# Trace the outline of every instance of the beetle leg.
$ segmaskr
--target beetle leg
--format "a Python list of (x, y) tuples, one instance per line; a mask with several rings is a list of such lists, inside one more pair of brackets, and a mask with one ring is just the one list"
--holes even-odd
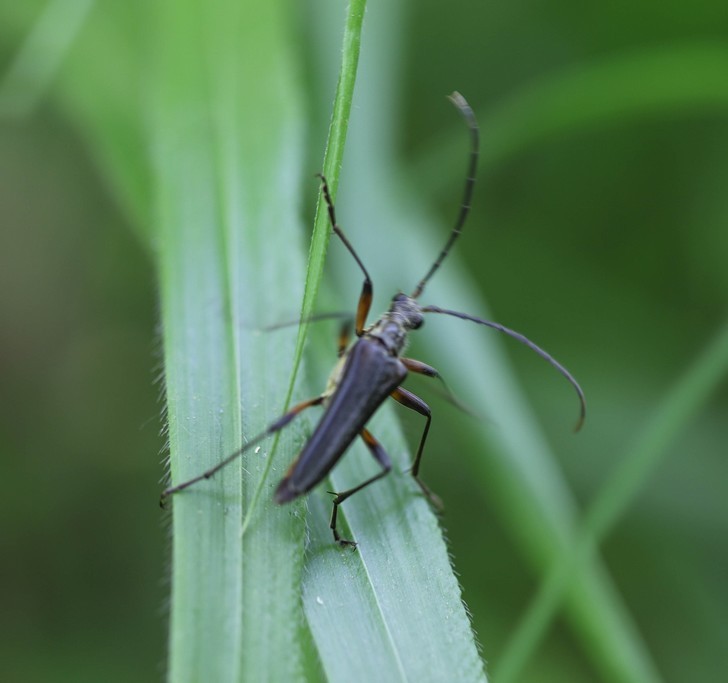
[(404, 364), (408, 371), (434, 378), (442, 379), (438, 370), (416, 359), (400, 357), (399, 360)]
[(337, 350), (339, 358), (343, 355), (349, 343), (354, 319), (350, 313), (338, 312), (325, 313), (315, 314), (306, 318), (286, 321), (269, 325), (261, 328), (261, 331), (268, 332), (305, 323), (309, 323), (332, 319), (343, 319), (339, 334)]
[(352, 320), (352, 316), (350, 312), (335, 311), (314, 314), (305, 318), (298, 318), (281, 322), (275, 323), (259, 328), (259, 331), (266, 332), (276, 331), (277, 330), (299, 325), (304, 323), (308, 324), (327, 320), (336, 319)]
[[(431, 503), (440, 511), (443, 507), (442, 502), (438, 496), (434, 494), (418, 475), (424, 447), (430, 427), (432, 418), (430, 407), (420, 398), (403, 387), (399, 387), (391, 393), (391, 397), (404, 406), (422, 415), (426, 418), (426, 422), (411, 471), (413, 476), (423, 492)], [(431, 370), (435, 370), (423, 364), (422, 365)]]
[(340, 239), (357, 263), (364, 274), (365, 278), (359, 300), (356, 316), (356, 335), (361, 336), (366, 325), (366, 320), (371, 306), (373, 294), (373, 286), (369, 275), (361, 260), (341, 228), (337, 222), (334, 204), (331, 196), (326, 178), (319, 173), (318, 176), (322, 182), (322, 190), (327, 207), (330, 221), (333, 231)]
[(437, 392), (442, 398), (459, 410), (473, 418), (480, 419), (484, 418), (460, 400), (453, 392), (438, 370), (433, 367), (415, 359), (400, 357), (400, 360), (410, 372), (423, 375), (427, 377), (437, 379), (441, 382), (443, 393)]
[(350, 318), (345, 320), (341, 327), (338, 340), (337, 354), (340, 359), (345, 353), (349, 343), (351, 335), (352, 319)]
[(322, 404), (325, 399), (323, 395), (297, 404), (277, 420), (269, 425), (266, 430), (257, 435), (247, 442), (240, 448), (228, 456), (217, 464), (200, 475), (175, 486), (169, 487), (162, 492), (159, 505), (163, 507), (167, 497), (185, 489), (198, 482), (209, 478), (266, 437), (278, 431), (287, 425), (301, 412), (307, 408)]
[(355, 330), (357, 336), (361, 336), (366, 325), (366, 320), (371, 307), (373, 295), (373, 289), (372, 284), (368, 277), (364, 281), (357, 308), (356, 319), (356, 325)]
[(360, 434), (373, 456), (382, 467), (382, 472), (381, 472), (353, 488), (340, 493), (330, 492), (335, 495), (330, 523), (330, 527), (336, 542), (341, 545), (349, 545), (355, 547), (356, 542), (341, 538), (336, 528), (338, 506), (355, 493), (388, 474), (392, 467), (390, 458), (382, 446), (367, 429), (363, 429)]

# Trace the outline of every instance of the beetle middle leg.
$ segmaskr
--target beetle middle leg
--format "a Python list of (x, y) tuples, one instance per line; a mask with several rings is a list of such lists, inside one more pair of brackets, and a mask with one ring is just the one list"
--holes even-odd
[(364, 488), (370, 484), (380, 479), (388, 474), (392, 467), (390, 458), (382, 446), (367, 429), (363, 429), (360, 434), (373, 456), (382, 467), (381, 472), (353, 488), (340, 493), (332, 492), (328, 492), (335, 495), (330, 523), (330, 527), (336, 542), (341, 545), (348, 545), (356, 547), (356, 542), (341, 538), (337, 530), (336, 526), (338, 510), (339, 505), (351, 496)]
[[(426, 418), (426, 422), (411, 471), (412, 475), (424, 494), (437, 510), (443, 510), (443, 505), (441, 499), (429, 489), (419, 476), (419, 470), (422, 456), (425, 444), (430, 428), (432, 418), (430, 406), (413, 393), (402, 387), (399, 387), (391, 393), (391, 397), (400, 404), (422, 415)], [(437, 371), (424, 364), (420, 364), (419, 361), (413, 361), (436, 373), (429, 376), (437, 376)], [(407, 358), (409, 368), (413, 362)], [(422, 374), (430, 374), (426, 372)]]

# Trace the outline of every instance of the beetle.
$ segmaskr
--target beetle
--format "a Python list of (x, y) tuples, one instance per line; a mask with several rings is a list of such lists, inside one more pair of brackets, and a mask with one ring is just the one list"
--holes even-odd
[(426, 285), (439, 268), (460, 235), (470, 210), (479, 155), (479, 130), (474, 113), (463, 96), (455, 91), (449, 98), (463, 117), (469, 129), (471, 146), (463, 197), (456, 222), (444, 246), (430, 268), (409, 296), (401, 291), (393, 297), (387, 311), (371, 325), (366, 324), (373, 297), (372, 281), (367, 270), (337, 221), (335, 209), (326, 178), (319, 175), (332, 229), (353, 257), (365, 277), (354, 321), (355, 342), (349, 347), (349, 324), (345, 325), (339, 337), (338, 352), (339, 360), (331, 373), (325, 390), (318, 396), (299, 403), (236, 451), (199, 476), (166, 489), (162, 494), (162, 501), (202, 480), (207, 479), (268, 436), (282, 429), (304, 410), (314, 406), (324, 406), (324, 413), (302, 450), (276, 488), (274, 499), (279, 505), (289, 502), (307, 493), (325, 478), (356, 438), (360, 436), (381, 468), (380, 472), (356, 486), (334, 494), (330, 526), (336, 543), (356, 547), (356, 542), (341, 537), (337, 529), (338, 507), (351, 496), (389, 473), (393, 466), (387, 452), (366, 427), (373, 414), (389, 397), (424, 417), (425, 424), (411, 469), (411, 474), (429, 501), (438, 509), (442, 505), (418, 475), (432, 418), (430, 406), (401, 384), (410, 372), (433, 378), (441, 378), (436, 369), (420, 361), (403, 356), (409, 332), (421, 328), (426, 313), (444, 314), (493, 328), (521, 342), (554, 366), (573, 386), (580, 402), (580, 413), (575, 432), (580, 429), (586, 415), (586, 401), (581, 387), (568, 370), (545, 351), (521, 334), (500, 324), (460, 312), (431, 305), (422, 306), (417, 302)]

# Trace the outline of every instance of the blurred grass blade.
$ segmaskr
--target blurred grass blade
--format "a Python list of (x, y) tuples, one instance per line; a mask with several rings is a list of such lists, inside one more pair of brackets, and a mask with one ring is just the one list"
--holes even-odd
[[(573, 542), (577, 522), (575, 502), (511, 372), (501, 339), (464, 325), (452, 327), (452, 321), (429, 318), (425, 332), (417, 339), (421, 357), (433, 363), (468, 405), (490, 417), (487, 425), (466, 421), (462, 430), (453, 434), (452, 457), (462, 458), (462, 464), (483, 488), (515, 542), (538, 573), (544, 572)], [(659, 680), (649, 654), (603, 566), (595, 558), (570, 585), (565, 609), (575, 632), (606, 679), (634, 683)], [(396, 289), (396, 282), (416, 282), (422, 273), (419, 263), (428, 263), (442, 244), (430, 217), (424, 212), (417, 197), (397, 190), (397, 183), (383, 174), (368, 185), (362, 176), (354, 179), (362, 206), (349, 202), (347, 212), (356, 226), (351, 232), (366, 229), (374, 233), (373, 240), (380, 242), (390, 239), (382, 222), (358, 217), (369, 197), (376, 196), (378, 209), (388, 216), (389, 224), (396, 224), (396, 250), (385, 250), (377, 267), (377, 282)], [(430, 297), (439, 305), (456, 302), (459, 308), (487, 316), (487, 308), (474, 294), (474, 288), (467, 285), (454, 253), (446, 270), (431, 287)], [(395, 265), (396, 253), (407, 253), (407, 260)], [(473, 543), (478, 543), (478, 534), (488, 532), (477, 528), (473, 532)], [(359, 157), (356, 169), (368, 168)]]
[(605, 484), (587, 511), (575, 544), (556, 561), (542, 582), (539, 591), (511, 640), (496, 669), (495, 676), (499, 683), (507, 683), (517, 679), (543, 637), (549, 624), (556, 615), (571, 582), (592, 556), (599, 544), (624, 513), (650, 475), (669, 451), (669, 446), (728, 374), (728, 326), (726, 326), (704, 351), (672, 390), (643, 432), (632, 450)]
[(29, 114), (46, 92), (65, 57), (75, 40), (94, 4), (94, 0), (49, 0), (41, 15), (37, 20), (0, 82), (0, 115), (21, 117)]
[(115, 198), (125, 213), (141, 244), (151, 254), (157, 248), (152, 205), (153, 182), (151, 174), (147, 122), (150, 52), (153, 41), (151, 29), (155, 6), (142, 0), (129, 0), (123, 3), (100, 3), (88, 16), (86, 29), (78, 35), (75, 47), (68, 55), (64, 66), (58, 75), (58, 91), (60, 104), (83, 138), (88, 139), (88, 147)]
[[(677, 112), (728, 112), (728, 49), (724, 42), (698, 42), (666, 47), (650, 48), (609, 56), (589, 64), (582, 64), (548, 75), (518, 91), (481, 117), (481, 126), (488, 140), (480, 159), (480, 169), (489, 169), (506, 162), (533, 146), (562, 134), (626, 121), (630, 119), (665, 114), (674, 117)], [(440, 187), (448, 181), (439, 170), (452, 167), (457, 163), (459, 134), (453, 125), (453, 130), (422, 155), (417, 163), (417, 172), (429, 188)]]
[[(478, 480), (524, 554), (538, 572), (543, 572), (572, 544), (578, 519), (575, 501), (513, 375), (500, 338), (456, 321), (429, 319), (425, 331), (416, 338), (424, 360), (435, 363), (459, 396), (478, 412), (488, 415), (492, 424), (467, 423), (454, 436), (454, 450)], [(366, 245), (378, 256), (374, 276), (381, 291), (396, 291), (417, 281), (440, 248), (447, 228), (423, 208), (423, 189), (406, 186), (391, 148), (393, 118), (379, 116), (379, 92), (397, 93), (388, 81), (396, 71), (397, 58), (382, 35), (393, 35), (391, 45), (397, 45), (398, 26), (392, 24), (389, 13), (369, 13), (370, 30), (377, 25), (376, 49), (363, 51), (364, 60), (374, 56), (363, 66), (358, 89), (362, 104), (354, 110), (358, 116), (347, 159), (347, 187), (355, 188), (340, 201), (339, 212), (352, 237), (368, 237), (361, 252), (366, 262)], [(621, 599), (602, 565), (595, 559), (571, 585), (567, 601), (567, 616), (597, 669), (609, 680), (639, 683), (656, 680), (654, 664)], [(450, 254), (447, 264), (430, 286), (424, 301), (487, 316), (487, 308), (466, 278), (459, 253), (468, 240)], [(446, 168), (463, 168), (467, 140), (460, 126), (457, 163)], [(482, 123), (484, 152), (492, 140), (487, 120)]]
[[(239, 447), (245, 436), (258, 433), (281, 411), (283, 391), (290, 377), (292, 345), (285, 335), (260, 335), (257, 328), (281, 319), (299, 297), (303, 275), (298, 218), (301, 147), (300, 105), (292, 68), (284, 4), (166, 0), (159, 4), (157, 20), (158, 67), (154, 75), (155, 104), (151, 132), (154, 143), (163, 323), (172, 475), (175, 483), (194, 476)], [(170, 681), (295, 681), (302, 677), (300, 588), (304, 532), (301, 505), (275, 507), (269, 494), (261, 497), (261, 512), (243, 537), (242, 518), (270, 458), (279, 472), (289, 460), (297, 432), (294, 427), (280, 439), (281, 453), (272, 453), (269, 443), (173, 500), (173, 563), (169, 669)]]

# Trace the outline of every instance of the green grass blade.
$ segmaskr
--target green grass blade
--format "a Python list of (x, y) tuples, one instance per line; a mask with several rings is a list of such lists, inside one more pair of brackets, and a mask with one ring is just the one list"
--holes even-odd
[[(292, 74), (284, 12), (281, 3), (195, 2), (161, 2), (158, 15), (159, 65), (155, 75), (155, 112), (151, 134), (155, 143), (162, 302), (172, 473), (175, 482), (194, 476), (236, 449), (245, 438), (260, 432), (282, 409), (282, 390), (290, 378), (292, 343), (283, 335), (257, 333), (258, 327), (282, 319), (298, 299), (303, 275), (298, 218), (301, 135), (300, 109)], [(270, 459), (276, 458), (274, 469), (280, 471), (291, 458), (290, 451), (298, 433), (294, 427), (283, 436), (277, 453), (266, 443), (214, 477), (174, 497), (174, 534), (169, 675), (171, 681), (298, 680), (302, 674), (300, 588), (304, 531), (301, 506), (275, 507), (270, 494), (262, 497), (260, 513), (243, 536), (242, 519)]]
[[(342, 50), (342, 60), (323, 164), (323, 172), (328, 182), (332, 197), (335, 198), (343, 156), (358, 64), (362, 29), (366, 0), (351, 0), (347, 11)], [(322, 193), (320, 193), (315, 216), (298, 331), (291, 374), (283, 410), (289, 407), (302, 357), (310, 319), (313, 313), (324, 268), (326, 252), (331, 234), (331, 229), (326, 205)], [(243, 524), (244, 532), (257, 508), (257, 501), (262, 491), (262, 486), (255, 493)], [(275, 435), (274, 448), (279, 436)]]
[[(146, 35), (140, 28), (148, 26), (150, 7), (144, 2), (106, 3), (93, 7), (82, 0), (55, 0), (49, 3), (32, 29), (6, 76), (3, 88), (3, 108), (17, 114), (27, 113), (49, 89), (84, 139), (89, 140), (88, 149), (143, 245), (151, 251), (153, 246), (148, 146), (144, 131), (143, 92), (148, 65)], [(17, 5), (3, 12), (3, 20), (7, 22), (25, 9)]]
[[(391, 475), (358, 493), (339, 510), (339, 524), (342, 534), (359, 542), (356, 550), (334, 547), (329, 526), (332, 499), (321, 487), (309, 495), (309, 531), (303, 589), (304, 609), (328, 680), (372, 681), (386, 672), (386, 681), (433, 680), (482, 681), (487, 680), (438, 522), (407, 471), (413, 460), (391, 406), (383, 405), (368, 426), (394, 461)], [(357, 441), (331, 475), (331, 490), (346, 490), (376, 473), (378, 468), (368, 451)]]
[(94, 4), (94, 0), (50, 0), (37, 20), (0, 81), (0, 115), (21, 117), (29, 115), (39, 101), (43, 97), (75, 40)]
[[(329, 183), (332, 199), (336, 198), (340, 170), (342, 163), (358, 65), (363, 21), (366, 7), (366, 0), (350, 0), (344, 32), (342, 51), (342, 60), (323, 164), (323, 173)], [(293, 378), (289, 390), (288, 401), (290, 397), (296, 372), (302, 353), (308, 327), (308, 320), (313, 312), (323, 272), (326, 252), (331, 233), (331, 228), (326, 205), (321, 192), (317, 206), (308, 264), (307, 277), (301, 311), (301, 322), (296, 343)]]
[(556, 615), (570, 583), (592, 556), (600, 543), (634, 499), (638, 491), (663, 458), (679, 433), (707, 400), (728, 372), (728, 327), (725, 327), (678, 382), (658, 410), (631, 451), (605, 484), (587, 511), (575, 544), (553, 566), (545, 577), (537, 594), (510, 642), (496, 670), (496, 679), (503, 683), (516, 680), (543, 636), (549, 624)]
[[(336, 200), (336, 191), (339, 185), (339, 173), (344, 156), (344, 145), (348, 128), (357, 70), (359, 63), (359, 51), (361, 44), (361, 34), (367, 0), (351, 0), (347, 12), (342, 49), (341, 65), (328, 138), (324, 155), (323, 173), (328, 181), (332, 199)], [(320, 192), (314, 222), (313, 233), (308, 261), (308, 270), (301, 312), (301, 323), (296, 341), (296, 352), (295, 366), (296, 370), (302, 353), (308, 327), (308, 320), (313, 313), (324, 268), (324, 262), (331, 233), (331, 227), (323, 193)], [(289, 390), (289, 400), (293, 385)]]
[[(608, 57), (551, 74), (523, 88), (481, 116), (481, 125), (488, 142), (481, 155), (481, 169), (492, 168), (504, 163), (533, 146), (563, 134), (649, 116), (667, 115), (674, 116), (676, 112), (725, 112), (728, 108), (728, 48), (722, 43), (701, 42), (668, 47), (648, 48)], [(418, 173), (429, 188), (441, 186), (447, 181), (440, 171), (458, 165), (459, 131), (454, 129), (421, 156), (417, 164)]]
[[(361, 45), (361, 34), (367, 0), (350, 0), (347, 12), (341, 56), (341, 66), (329, 131), (323, 163), (323, 173), (328, 182), (332, 199), (336, 200), (336, 191), (339, 186), (339, 174), (344, 157), (344, 146), (348, 129), (357, 70), (359, 63), (359, 52)], [(301, 320), (296, 341), (296, 351), (293, 377), (295, 377), (302, 353), (310, 318), (314, 311), (314, 307), (324, 270), (324, 263), (331, 233), (331, 227), (323, 193), (319, 193), (308, 261), (308, 268), (301, 312)], [(289, 402), (293, 386), (293, 378), (287, 394)]]

